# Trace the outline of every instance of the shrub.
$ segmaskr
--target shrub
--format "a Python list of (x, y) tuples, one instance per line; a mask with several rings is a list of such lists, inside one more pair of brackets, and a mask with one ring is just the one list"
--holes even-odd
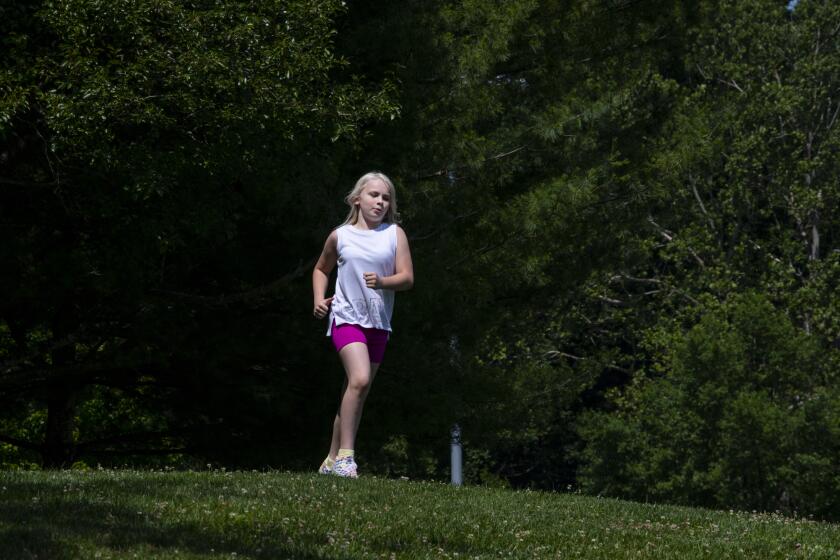
[(581, 453), (580, 484), (585, 491), (632, 498), (662, 500), (713, 507), (786, 511), (832, 519), (840, 518), (840, 479), (832, 465), (840, 464), (840, 393), (832, 382), (836, 374), (828, 367), (832, 359), (815, 338), (800, 331), (764, 297), (750, 294), (738, 296), (704, 317), (683, 335), (674, 337), (663, 364), (664, 375), (643, 378), (612, 398), (615, 409), (609, 412), (595, 412), (583, 415), (577, 428), (586, 445)]

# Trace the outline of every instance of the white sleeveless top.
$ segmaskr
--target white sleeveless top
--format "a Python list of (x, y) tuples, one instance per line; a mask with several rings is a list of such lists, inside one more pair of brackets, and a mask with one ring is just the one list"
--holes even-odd
[(333, 321), (338, 325), (349, 323), (365, 327), (391, 331), (390, 323), (393, 311), (395, 291), (384, 289), (372, 289), (367, 287), (363, 276), (364, 272), (376, 272), (380, 278), (395, 274), (395, 268), (397, 237), (397, 225), (389, 223), (384, 223), (372, 230), (363, 230), (350, 225), (343, 225), (336, 229), (337, 238), (338, 268), (334, 297), (332, 301), (327, 336), (331, 334)]

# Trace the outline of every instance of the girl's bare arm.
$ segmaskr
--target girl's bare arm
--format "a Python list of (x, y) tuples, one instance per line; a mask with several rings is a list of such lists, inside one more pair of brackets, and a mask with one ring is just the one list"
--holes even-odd
[[(369, 286), (384, 289), (388, 289), (396, 291), (402, 291), (412, 289), (414, 281), (413, 265), (409, 245), (406, 234), (402, 228), (397, 225), (397, 241), (395, 265), (395, 274), (387, 277), (378, 277), (373, 273), (366, 273), (365, 276)], [(370, 286), (369, 274), (373, 274), (374, 280), (378, 285)]]
[(329, 281), (329, 277), (337, 262), (337, 233), (334, 231), (328, 236), (321, 254), (313, 270), (312, 276), (313, 296), (313, 315), (318, 318), (323, 318), (328, 312), (332, 297), (326, 298), (326, 292)]

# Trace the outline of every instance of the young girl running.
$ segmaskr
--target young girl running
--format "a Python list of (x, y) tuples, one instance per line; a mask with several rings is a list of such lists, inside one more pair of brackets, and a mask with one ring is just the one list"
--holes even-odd
[[(339, 409), (334, 420), (329, 454), (320, 467), (318, 472), (353, 478), (358, 476), (354, 453), (355, 440), (365, 399), (383, 358), (390, 331), (395, 291), (408, 290), (413, 286), (413, 268), (407, 237), (399, 225), (394, 185), (388, 177), (378, 172), (370, 172), (360, 178), (345, 200), (351, 208), (344, 223), (330, 233), (313, 272), (314, 316), (319, 319), (329, 315), (327, 335), (331, 337), (346, 373)], [(337, 263), (338, 270), (334, 296), (326, 297), (329, 276)]]

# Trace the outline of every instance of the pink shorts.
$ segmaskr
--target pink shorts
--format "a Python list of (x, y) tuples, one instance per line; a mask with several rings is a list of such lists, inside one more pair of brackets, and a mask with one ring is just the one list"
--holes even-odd
[(385, 350), (389, 335), (389, 331), (381, 329), (362, 327), (358, 325), (348, 323), (337, 325), (333, 321), (332, 332), (332, 341), (337, 351), (339, 351), (345, 346), (354, 342), (360, 342), (366, 344), (371, 363), (381, 363), (384, 356)]

